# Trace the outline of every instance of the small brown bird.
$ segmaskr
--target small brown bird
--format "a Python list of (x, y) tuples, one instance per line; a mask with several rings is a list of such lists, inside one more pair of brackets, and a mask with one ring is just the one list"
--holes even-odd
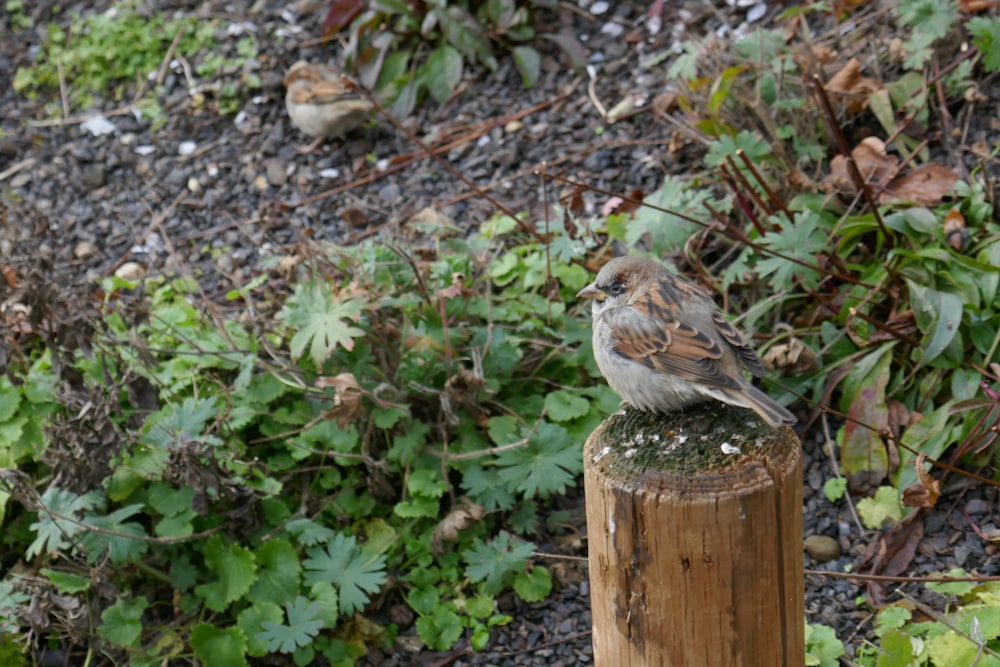
[(593, 348), (599, 368), (613, 390), (628, 403), (640, 410), (669, 412), (709, 399), (753, 410), (773, 427), (797, 421), (790, 412), (751, 384), (743, 375), (741, 367), (758, 377), (765, 373), (759, 359), (740, 333), (725, 318), (707, 292), (671, 274), (660, 262), (637, 256), (615, 258), (602, 268), (593, 282), (578, 293), (578, 297), (593, 299)]
[(325, 138), (340, 137), (364, 125), (370, 116), (373, 106), (367, 99), (346, 89), (339, 71), (332, 67), (299, 61), (291, 67), (284, 80), (286, 91), (286, 109), (292, 121), (304, 134), (317, 138), (310, 146), (296, 149), (301, 153), (312, 152)]

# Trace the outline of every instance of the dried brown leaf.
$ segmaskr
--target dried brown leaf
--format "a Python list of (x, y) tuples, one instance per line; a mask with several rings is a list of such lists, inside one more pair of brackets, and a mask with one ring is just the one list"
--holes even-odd
[[(899, 165), (896, 159), (887, 155), (885, 149), (885, 144), (879, 139), (875, 137), (867, 137), (853, 149), (851, 156), (854, 160), (863, 179), (877, 189), (881, 189), (886, 185), (898, 174)], [(837, 155), (831, 161), (830, 174), (827, 181), (831, 183), (838, 192), (852, 192), (856, 190), (854, 182), (849, 169), (846, 157), (842, 155)]]
[(894, 200), (900, 200), (911, 201), (926, 206), (938, 205), (951, 190), (958, 178), (954, 170), (941, 164), (927, 164), (916, 168), (904, 175), (892, 180), (879, 196), (880, 203), (887, 203)]
[[(896, 576), (901, 574), (909, 567), (924, 533), (922, 518), (922, 510), (918, 509), (894, 524), (887, 531), (875, 536), (869, 544), (863, 557), (857, 568), (857, 573), (888, 576)], [(880, 607), (885, 603), (885, 586), (882, 582), (868, 581), (866, 585), (870, 601), (873, 606)]]
[(359, 416), (362, 410), (361, 400), (363, 395), (363, 391), (352, 373), (346, 372), (333, 377), (323, 376), (316, 379), (316, 387), (325, 388), (333, 387), (335, 390), (333, 402), (334, 406), (326, 411), (325, 416), (336, 420), (338, 425), (343, 428)]
[(903, 504), (910, 507), (927, 508), (934, 507), (940, 496), (940, 481), (932, 476), (924, 467), (927, 456), (921, 452), (913, 462), (920, 482), (904, 490), (902, 496)]
[(459, 499), (459, 504), (448, 513), (437, 525), (431, 539), (432, 552), (437, 554), (442, 552), (444, 542), (457, 539), (459, 532), (481, 520), (485, 514), (484, 508), (480, 505), (471, 502), (468, 498), (463, 497)]
[(966, 221), (962, 213), (956, 208), (948, 212), (943, 223), (943, 230), (947, 244), (958, 252), (963, 252), (968, 239), (968, 231), (966, 225)]
[(985, 12), (995, 7), (998, 3), (994, 0), (959, 0), (959, 6), (962, 12), (969, 14)]
[(855, 114), (863, 110), (867, 105), (869, 96), (872, 92), (881, 88), (881, 84), (877, 80), (861, 75), (862, 64), (857, 58), (852, 58), (826, 83), (826, 88), (831, 97), (841, 97), (846, 103), (848, 112)]
[(770, 347), (761, 359), (766, 369), (771, 370), (778, 370), (785, 374), (801, 374), (811, 372), (819, 368), (815, 352), (800, 339), (793, 336), (785, 343), (777, 344)]

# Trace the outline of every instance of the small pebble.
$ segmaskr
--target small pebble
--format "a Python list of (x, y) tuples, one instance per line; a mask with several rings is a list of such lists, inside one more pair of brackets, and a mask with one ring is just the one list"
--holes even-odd
[(507, 134), (512, 134), (517, 132), (521, 130), (524, 126), (522, 122), (518, 120), (512, 120), (504, 125), (504, 132)]
[(96, 245), (93, 242), (84, 240), (79, 242), (74, 249), (74, 254), (77, 259), (82, 260), (86, 260), (96, 255), (97, 251)]
[(105, 185), (107, 181), (107, 174), (104, 165), (95, 163), (91, 163), (84, 166), (82, 170), (82, 179), (83, 185), (90, 189), (96, 189)]
[(807, 554), (816, 562), (821, 563), (835, 560), (841, 556), (841, 549), (839, 543), (833, 538), (821, 535), (811, 535), (804, 540), (804, 548)]
[(125, 280), (137, 280), (143, 277), (145, 270), (142, 265), (136, 262), (124, 262), (115, 272), (115, 277)]

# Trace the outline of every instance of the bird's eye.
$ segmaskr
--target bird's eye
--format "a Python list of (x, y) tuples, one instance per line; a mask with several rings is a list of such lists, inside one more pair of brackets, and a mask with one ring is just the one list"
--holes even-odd
[(607, 287), (605, 291), (608, 295), (612, 297), (616, 297), (620, 295), (624, 292), (625, 288), (623, 283), (617, 281), (612, 283)]

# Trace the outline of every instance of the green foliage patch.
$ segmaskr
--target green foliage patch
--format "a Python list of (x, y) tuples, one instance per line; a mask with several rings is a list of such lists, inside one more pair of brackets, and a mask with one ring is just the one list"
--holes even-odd
[[(141, 312), (131, 299), (108, 298), (89, 352), (72, 356), (79, 388), (111, 408), (119, 442), (92, 455), (108, 461), (69, 485), (49, 475), (35, 492), (15, 467), (44, 475), (61, 448), (87, 445), (48, 440), (40, 434), (71, 416), (59, 411), (54, 373), (44, 348), (26, 374), (36, 383), (31, 390), (7, 386), (5, 417), (9, 423), (33, 400), (50, 408), (25, 414), (27, 445), (5, 446), (6, 545), (37, 564), (34, 587), (59, 592), (93, 615), (102, 650), (140, 665), (185, 658), (236, 665), (267, 655), (287, 655), (297, 664), (310, 664), (319, 654), (334, 664), (350, 664), (372, 641), (385, 641), (399, 629), (377, 626), (365, 616), (395, 600), (411, 606), (421, 639), (432, 649), (447, 650), (464, 634), (481, 649), (493, 628), (510, 620), (496, 610), (495, 597), (508, 588), (528, 602), (544, 599), (552, 588), (551, 574), (535, 560), (535, 546), (521, 535), (535, 534), (538, 509), (573, 485), (581, 469), (580, 445), (616, 400), (608, 388), (590, 385), (597, 372), (588, 347), (589, 326), (564, 305), (590, 278), (578, 264), (590, 244), (566, 238), (558, 257), (499, 219), (468, 240), (442, 239), (442, 252), (432, 260), (418, 260), (398, 248), (370, 242), (350, 250), (319, 246), (302, 263), (293, 283), (257, 284), (282, 293), (269, 324), (224, 315), (201, 302), (191, 279), (159, 279), (147, 284)], [(13, 631), (26, 629), (24, 580), (10, 573), (1, 583), (0, 620)], [(130, 294), (137, 285), (109, 279), (107, 295)], [(561, 280), (556, 297), (545, 275), (550, 268)], [(232, 314), (250, 293), (233, 292)], [(503, 246), (505, 261), (488, 261)]]
[[(209, 90), (218, 83), (214, 93), (216, 106), (221, 113), (235, 113), (246, 99), (246, 92), (260, 87), (256, 43), (250, 35), (227, 37), (225, 24), (221, 20), (192, 17), (169, 18), (163, 13), (148, 14), (138, 10), (138, 2), (122, 2), (103, 13), (71, 14), (68, 28), (54, 22), (46, 27), (44, 45), (32, 67), (18, 69), (13, 80), (14, 91), (34, 97), (59, 91), (61, 80), (66, 90), (66, 99), (73, 111), (87, 110), (100, 102), (119, 103), (128, 100), (154, 123), (163, 122), (153, 80), (168, 54), (191, 63), (193, 67), (182, 72), (192, 90)], [(229, 58), (218, 55), (220, 44), (235, 38), (237, 57)], [(63, 112), (54, 100), (45, 107), (53, 117)], [(214, 86), (197, 86), (202, 79), (211, 79)], [(198, 104), (205, 104), (205, 93), (199, 92)], [(144, 96), (133, 98), (138, 92), (146, 91)]]

